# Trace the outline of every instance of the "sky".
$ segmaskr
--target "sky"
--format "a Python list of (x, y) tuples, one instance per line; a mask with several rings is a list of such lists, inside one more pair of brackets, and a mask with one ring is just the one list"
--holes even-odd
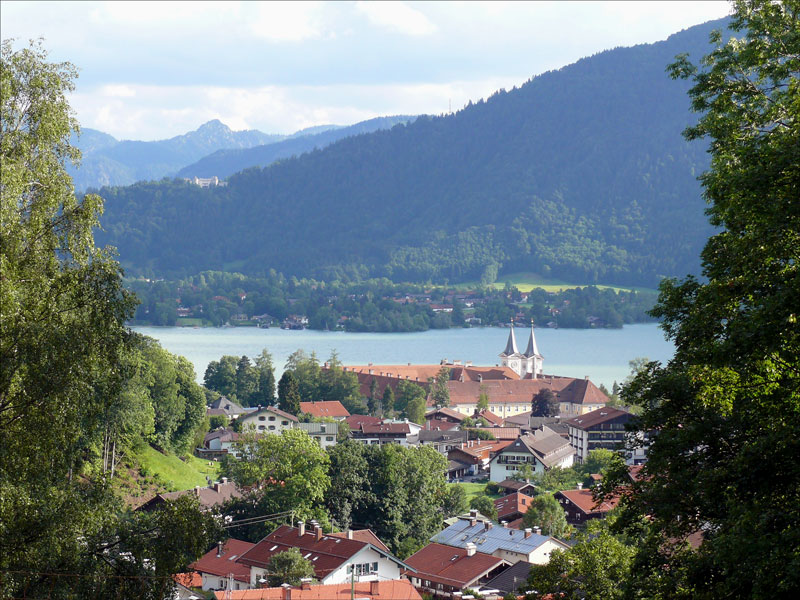
[(728, 2), (399, 2), (64, 2), (0, 1), (0, 28), (3, 39), (14, 38), (16, 49), (41, 37), (52, 61), (69, 61), (78, 67), (80, 75), (70, 101), (82, 126), (101, 130), (120, 139), (155, 140), (182, 134), (216, 118), (234, 129), (257, 129), (266, 133), (288, 134), (307, 127), (325, 124), (345, 125), (384, 115), (441, 114), (521, 84), (536, 75), (610, 48), (659, 41), (687, 27), (726, 16), (731, 11)]

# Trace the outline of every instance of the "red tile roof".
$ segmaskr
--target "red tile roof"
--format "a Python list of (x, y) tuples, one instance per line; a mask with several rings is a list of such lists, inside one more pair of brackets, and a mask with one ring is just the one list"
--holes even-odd
[(175, 581), (179, 584), (189, 588), (197, 588), (202, 587), (202, 574), (195, 572), (186, 572), (182, 573), (179, 573), (172, 576)]
[(410, 433), (410, 426), (406, 423), (387, 423), (369, 424), (365, 423), (361, 425), (361, 430), (365, 435), (385, 433), (399, 435), (405, 434), (406, 435)]
[(352, 534), (352, 538), (348, 538), (348, 532), (338, 532), (329, 534), (330, 536), (348, 539), (353, 539), (364, 542), (369, 543), (385, 552), (390, 553), (390, 549), (383, 543), (371, 529), (363, 529), (361, 530), (352, 530), (350, 533)]
[(351, 415), (344, 406), (338, 401), (320, 401), (316, 402), (300, 402), (300, 409), (302, 413), (308, 414), (314, 417), (348, 417)]
[(477, 552), (473, 556), (468, 556), (467, 550), (446, 545), (431, 543), (408, 558), (405, 562), (410, 566), (417, 570), (414, 577), (460, 588), (466, 587), (495, 568), (503, 564), (503, 560), (497, 557)]
[(206, 573), (226, 578), (231, 572), (236, 580), (250, 583), (250, 567), (240, 563), (236, 560), (256, 545), (239, 539), (229, 539), (223, 546), (222, 554), (218, 557), (218, 546), (213, 548), (198, 560), (191, 564), (190, 568), (199, 573)]
[(364, 423), (371, 424), (377, 424), (381, 422), (380, 418), (368, 415), (352, 415), (344, 419), (345, 423), (347, 423), (351, 430), (359, 430)]
[(575, 490), (565, 490), (556, 493), (556, 497), (560, 495), (567, 499), (573, 505), (582, 511), (585, 515), (594, 514), (601, 514), (606, 513), (616, 507), (619, 502), (619, 496), (606, 501), (602, 499), (599, 503), (593, 498), (591, 489), (577, 489)]
[(574, 404), (599, 404), (604, 405), (608, 399), (590, 380), (565, 377), (547, 377), (532, 379), (499, 380), (467, 381), (461, 382), (452, 380), (448, 382), (451, 405), (470, 404), (476, 404), (482, 391), (489, 396), (489, 404), (530, 404), (533, 395), (544, 389), (548, 389), (555, 393), (557, 398), (561, 402), (568, 402)]
[(526, 513), (532, 501), (532, 497), (518, 492), (516, 492), (494, 500), (494, 506), (498, 513), (498, 518), (503, 518), (512, 515), (522, 515)]
[[(385, 580), (374, 582), (356, 582), (351, 590), (351, 583), (326, 585), (310, 585), (308, 589), (303, 589), (296, 587), (289, 588), (292, 600), (349, 600), (353, 597), (374, 600), (421, 600), (421, 596), (408, 580)], [(284, 587), (251, 590), (227, 591), (223, 590), (215, 592), (215, 598), (221, 600), (227, 598), (234, 600), (283, 600), (287, 597)]]
[(521, 435), (520, 428), (516, 427), (490, 427), (486, 428), (480, 428), (484, 431), (492, 433), (496, 440), (509, 440), (514, 441)]
[(603, 407), (565, 421), (569, 426), (585, 430), (595, 427), (606, 422), (621, 418), (624, 420), (633, 417), (628, 412), (611, 407)]
[(497, 426), (501, 426), (503, 423), (503, 418), (486, 409), (482, 409), (476, 414), (476, 418), (483, 418), (491, 424)]
[(273, 555), (297, 547), (311, 562), (314, 568), (316, 578), (321, 580), (340, 567), (348, 560), (367, 546), (368, 542), (328, 535), (322, 535), (319, 540), (311, 527), (307, 527), (305, 535), (300, 536), (300, 529), (283, 525), (268, 535), (241, 557), (239, 561), (246, 565), (264, 568)]
[(424, 429), (433, 431), (438, 430), (443, 431), (447, 431), (458, 428), (460, 424), (452, 422), (443, 420), (435, 419), (427, 419), (425, 425)]
[(186, 495), (193, 495), (197, 498), (201, 508), (208, 509), (221, 504), (233, 498), (238, 498), (243, 495), (237, 488), (235, 483), (231, 482), (218, 482), (206, 487), (197, 487), (193, 489), (158, 494), (139, 507), (137, 510), (143, 510), (147, 511), (156, 508), (165, 501), (175, 500), (179, 497)]

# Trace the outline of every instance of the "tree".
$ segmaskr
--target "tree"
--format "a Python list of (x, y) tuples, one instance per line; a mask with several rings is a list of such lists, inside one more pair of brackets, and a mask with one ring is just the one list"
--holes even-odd
[(625, 598), (625, 588), (620, 583), (630, 579), (634, 550), (607, 532), (603, 532), (594, 537), (583, 539), (575, 546), (566, 551), (558, 550), (552, 551), (548, 564), (532, 566), (528, 581), (526, 598), (534, 599), (558, 597), (567, 600), (581, 600), (588, 598), (613, 600)]
[(483, 515), (492, 520), (497, 520), (498, 514), (493, 501), (491, 498), (485, 495), (476, 495), (469, 501), (469, 508), (478, 510)]
[(382, 414), (381, 399), (378, 395), (378, 381), (373, 377), (371, 377), (370, 382), (368, 405), (369, 414), (376, 416)]
[[(670, 67), (673, 77), (693, 78), (692, 107), (703, 115), (686, 133), (688, 139), (710, 138), (711, 169), (701, 176), (711, 222), (718, 230), (702, 251), (704, 282), (692, 277), (662, 282), (658, 304), (653, 312), (677, 347), (674, 359), (666, 366), (650, 363), (623, 390), (623, 400), (645, 407), (638, 427), (657, 431), (621, 522), (632, 523), (645, 514), (651, 520), (653, 532), (649, 542), (637, 547), (636, 563), (649, 568), (648, 582), (667, 580), (676, 597), (762, 598), (774, 595), (791, 595), (800, 585), (797, 574), (800, 475), (793, 459), (800, 428), (796, 415), (800, 406), (800, 330), (797, 326), (800, 285), (798, 190), (800, 186), (800, 4), (794, 0), (783, 2), (735, 2), (731, 30), (740, 34), (725, 42), (719, 32), (712, 37), (716, 47), (698, 69), (684, 56)], [(678, 552), (687, 536), (702, 530), (704, 542), (696, 552)], [(616, 476), (603, 479), (606, 493), (625, 479), (618, 468)]]
[(541, 417), (552, 417), (557, 416), (560, 412), (558, 399), (552, 391), (548, 389), (543, 389), (533, 395), (532, 402), (532, 416)]
[(275, 398), (275, 379), (274, 368), (271, 355), (265, 347), (260, 354), (255, 359), (255, 366), (257, 373), (257, 391), (251, 398), (251, 405), (271, 406), (274, 402)]
[(278, 587), (285, 583), (294, 586), (300, 585), (301, 579), (308, 578), (314, 578), (315, 574), (313, 565), (308, 559), (304, 558), (302, 552), (297, 548), (293, 548), (279, 553), (272, 556), (267, 566), (267, 580), (269, 587)]
[(387, 411), (393, 410), (395, 402), (394, 392), (391, 386), (387, 384), (385, 388), (382, 396), (381, 409), (381, 417)]
[(476, 407), (480, 411), (484, 410), (488, 410), (489, 406), (489, 397), (487, 391), (481, 385), (479, 396)]
[(394, 406), (395, 409), (402, 417), (418, 423), (424, 423), (425, 401), (426, 394), (424, 389), (420, 386), (409, 381), (403, 380), (397, 385), (397, 394)]
[(296, 416), (300, 413), (300, 404), (301, 398), (299, 392), (299, 388), (297, 380), (291, 371), (285, 371), (282, 376), (278, 384), (278, 408)]
[(447, 486), (442, 503), (442, 509), (443, 517), (447, 518), (464, 513), (468, 509), (467, 495), (463, 486), (459, 484), (451, 484)]
[[(102, 199), (93, 194), (77, 198), (65, 165), (78, 160), (79, 152), (69, 144), (70, 134), (79, 130), (65, 97), (74, 89), (75, 68), (68, 63), (50, 63), (40, 42), (15, 52), (10, 41), (2, 41), (0, 70), (0, 331), (0, 433), (3, 439), (0, 457), (0, 565), (3, 597), (161, 597), (171, 589), (169, 575), (199, 556), (209, 542), (210, 521), (187, 499), (162, 515), (125, 515), (110, 489), (107, 466), (109, 441), (147, 434), (153, 425), (153, 407), (146, 403), (136, 377), (138, 356), (124, 323), (133, 316), (134, 298), (123, 289), (120, 269), (109, 250), (95, 248), (93, 232), (102, 209)], [(177, 536), (171, 525), (184, 526), (187, 521), (194, 525)]]
[(261, 435), (252, 430), (241, 433), (235, 446), (242, 459), (227, 464), (224, 472), (236, 482), (238, 488), (251, 490), (251, 497), (241, 504), (253, 503), (264, 515), (293, 510), (299, 518), (321, 518), (320, 510), (330, 482), (328, 471), (330, 461), (328, 455), (305, 431), (298, 429), (287, 429), (279, 434)]
[(434, 406), (439, 407), (444, 407), (449, 406), (450, 400), (449, 390), (447, 384), (449, 382), (451, 375), (451, 370), (447, 367), (442, 367), (434, 378), (430, 382), (430, 393)]
[(218, 392), (231, 398), (236, 397), (237, 387), (237, 379), (236, 374), (239, 357), (227, 355), (221, 357), (219, 361), (211, 361), (208, 365), (204, 374), (204, 384), (207, 388)]
[(544, 535), (549, 535), (554, 537), (563, 538), (567, 536), (571, 531), (571, 527), (567, 522), (564, 510), (552, 494), (542, 494), (533, 498), (527, 511), (523, 516), (523, 526), (531, 528), (538, 526)]
[(252, 401), (258, 390), (258, 374), (247, 356), (244, 355), (239, 358), (236, 368), (236, 397), (243, 406), (252, 406)]

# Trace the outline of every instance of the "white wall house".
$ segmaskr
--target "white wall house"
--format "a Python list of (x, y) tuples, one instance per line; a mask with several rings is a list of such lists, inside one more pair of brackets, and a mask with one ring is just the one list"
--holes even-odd
[(537, 431), (536, 433), (523, 435), (496, 455), (490, 462), (490, 481), (499, 481), (513, 478), (516, 474), (524, 469), (525, 465), (529, 465), (533, 473), (542, 473), (554, 467), (567, 468), (573, 465), (575, 451), (567, 440), (555, 434), (547, 434)]
[(293, 428), (298, 422), (298, 418), (275, 407), (265, 407), (240, 418), (244, 430), (249, 426), (253, 427), (257, 432), (280, 434), (283, 430)]

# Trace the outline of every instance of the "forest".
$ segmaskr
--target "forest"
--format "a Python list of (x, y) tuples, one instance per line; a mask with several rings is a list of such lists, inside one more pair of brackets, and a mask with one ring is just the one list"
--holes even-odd
[(250, 277), (235, 273), (207, 272), (177, 281), (151, 281), (143, 279), (128, 279), (125, 286), (140, 299), (132, 323), (140, 325), (278, 325), (299, 316), (306, 317), (310, 329), (367, 332), (399, 332), (479, 325), (506, 325), (514, 318), (544, 326), (576, 328), (604, 327), (617, 328), (626, 323), (638, 323), (655, 320), (647, 313), (655, 301), (655, 293), (601, 289), (593, 286), (550, 292), (537, 288), (523, 295), (517, 288), (509, 285), (502, 289), (479, 285), (471, 289), (393, 283), (387, 279), (372, 279), (356, 283), (326, 282), (304, 279), (288, 278), (272, 270), (265, 277)]
[(664, 68), (679, 51), (699, 57), (708, 51), (708, 34), (719, 22), (693, 27), (655, 44), (610, 50), (535, 77), (514, 90), (502, 90), (449, 115), (425, 116), (390, 129), (346, 138), (325, 148), (231, 175), (225, 187), (202, 189), (185, 181), (169, 179), (99, 190), (106, 203), (98, 243), (115, 246), (128, 276), (178, 280), (206, 270), (237, 272), (263, 277), (271, 268), (290, 276), (345, 282), (385, 276), (395, 282), (493, 282), (499, 272), (529, 271), (574, 282), (654, 287), (662, 277), (699, 272), (698, 252), (712, 229), (704, 218), (698, 174), (709, 165), (704, 143), (686, 141), (679, 133), (691, 120), (686, 82), (671, 82)]

